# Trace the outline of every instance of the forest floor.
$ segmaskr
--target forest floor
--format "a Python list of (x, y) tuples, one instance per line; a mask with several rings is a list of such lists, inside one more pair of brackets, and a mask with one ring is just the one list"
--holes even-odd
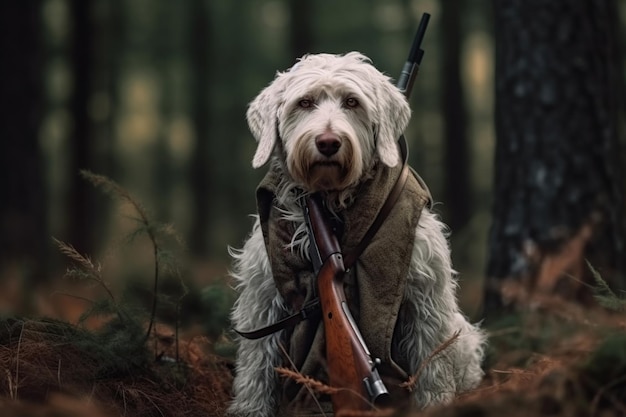
[[(147, 236), (149, 243), (133, 253), (127, 244), (116, 244), (119, 260), (109, 255), (107, 269), (63, 242), (56, 241), (61, 253), (70, 258), (72, 265), (63, 279), (42, 290), (36, 290), (25, 285), (18, 268), (0, 275), (0, 311), (21, 311), (19, 301), (30, 297), (30, 314), (0, 314), (0, 417), (222, 417), (231, 397), (234, 343), (224, 331), (228, 326), (228, 313), (233, 300), (233, 292), (219, 279), (209, 285), (198, 277), (221, 276), (211, 269), (191, 268), (191, 282), (184, 282), (176, 251), (168, 251), (168, 243), (180, 243), (171, 226), (152, 223), (143, 208), (121, 187), (105, 177), (83, 173), (88, 180), (125, 204), (132, 227), (121, 242), (135, 242), (138, 235)], [(477, 388), (460, 396), (451, 404), (422, 411), (408, 410), (377, 410), (352, 416), (405, 417), (430, 416), (596, 416), (601, 417), (626, 416), (626, 301), (621, 293), (616, 295), (596, 276), (595, 300), (603, 307), (586, 307), (554, 297), (536, 295), (519, 303), (517, 310), (485, 323), (489, 338), (484, 380)], [(134, 270), (125, 275), (118, 272), (115, 265), (138, 266), (152, 272), (152, 285), (127, 288), (120, 296), (109, 282), (129, 283), (130, 277), (142, 274)], [(73, 295), (76, 280), (87, 284), (87, 293)], [(64, 288), (59, 282), (69, 282), (72, 286)], [(446, 352), (444, 346), (435, 352)]]
[[(4, 317), (0, 327), (0, 416), (23, 417), (204, 416), (222, 417), (229, 400), (232, 381), (232, 359), (216, 353), (212, 342), (197, 331), (189, 330), (178, 335), (172, 327), (156, 325), (146, 340), (145, 326), (135, 326), (133, 321), (122, 314), (104, 319), (92, 320), (89, 325), (76, 325), (64, 320)], [(361, 415), (374, 416), (569, 416), (626, 416), (626, 318), (624, 312), (609, 312), (605, 309), (585, 308), (553, 298), (547, 297), (520, 311), (506, 316), (488, 327), (490, 341), (484, 381), (476, 389), (462, 395), (453, 404), (420, 412), (384, 410)]]

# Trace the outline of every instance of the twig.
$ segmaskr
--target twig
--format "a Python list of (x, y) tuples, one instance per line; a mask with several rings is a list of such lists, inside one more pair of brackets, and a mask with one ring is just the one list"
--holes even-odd
[(331, 395), (335, 394), (341, 391), (341, 389), (330, 386), (320, 381), (308, 376), (306, 376), (298, 372), (282, 367), (275, 368), (277, 373), (309, 388), (316, 392)]
[(387, 409), (374, 410), (368, 411), (347, 409), (341, 410), (337, 413), (335, 417), (389, 417), (394, 415), (398, 411), (393, 408), (385, 408)]
[(513, 334), (520, 333), (522, 332), (522, 329), (518, 326), (511, 326), (513, 327), (509, 327), (501, 329), (489, 331), (489, 337), (492, 338), (506, 336)]
[(595, 415), (598, 408), (599, 402), (603, 397), (610, 401), (617, 408), (621, 408), (622, 412), (626, 411), (624, 404), (618, 402), (611, 396), (606, 394), (608, 391), (618, 385), (626, 381), (626, 375), (619, 378), (600, 388), (594, 397), (590, 406), (591, 411), (590, 415)]
[(153, 247), (154, 265), (154, 286), (150, 319), (144, 341), (147, 341), (152, 331), (156, 315), (159, 275), (159, 248), (155, 232), (150, 222), (145, 208), (134, 199), (129, 192), (112, 180), (104, 176), (95, 174), (87, 170), (81, 170), (81, 175), (95, 186), (99, 186), (105, 191), (120, 198), (131, 205), (139, 217), (138, 221), (143, 226), (144, 230), (151, 242)]
[(505, 374), (526, 375), (536, 375), (536, 372), (531, 371), (522, 369), (514, 369), (504, 370), (490, 369), (489, 372), (501, 374)]
[(127, 404), (126, 399), (125, 390), (122, 385), (121, 392), (123, 400), (124, 409), (123, 416), (125, 417), (127, 413)]
[(22, 325), (19, 338), (18, 340), (18, 344), (16, 354), (16, 359), (15, 376), (14, 380), (15, 380), (14, 392), (12, 394), (12, 398), (13, 400), (17, 400), (17, 395), (19, 384), (19, 367), (20, 353), (22, 338), (24, 330), (25, 322), (22, 322)]
[[(370, 401), (359, 394), (346, 388), (340, 388), (331, 386), (311, 377), (304, 375), (299, 372), (282, 367), (274, 368), (278, 374), (291, 379), (307, 388), (317, 403), (321, 411), (321, 406), (313, 394), (313, 391), (324, 394), (333, 395), (343, 391), (349, 391), (359, 397), (366, 402)], [(388, 415), (386, 410), (383, 412), (372, 404), (373, 410), (367, 414), (363, 414), (363, 411), (357, 410), (343, 409), (336, 413), (336, 417), (349, 417), (353, 416), (357, 417), (378, 416), (383, 417)]]
[(408, 380), (404, 382), (399, 385), (400, 387), (405, 388), (410, 392), (414, 389), (421, 374), (426, 367), (430, 364), (435, 357), (444, 351), (454, 343), (458, 340), (461, 330), (457, 330), (451, 337), (435, 349), (420, 365), (418, 369), (415, 374), (411, 375)]
[[(301, 384), (307, 389), (324, 415), (322, 408), (317, 399), (313, 391), (331, 395), (336, 394), (343, 391), (347, 391), (358, 397), (367, 403), (370, 403), (369, 399), (362, 396), (361, 394), (350, 389), (339, 387), (333, 387), (311, 377), (304, 375), (297, 371), (295, 371), (296, 367), (287, 353), (282, 344), (278, 344), (281, 350), (290, 363), (294, 370), (282, 367), (275, 368), (276, 372), (283, 376), (288, 377)], [(374, 404), (370, 404), (375, 412), (380, 411)], [(344, 414), (339, 413), (336, 417)]]
[(176, 360), (180, 368), (180, 348), (179, 335), (180, 331), (181, 309), (182, 301), (185, 296), (189, 293), (189, 289), (185, 284), (177, 268), (176, 271), (176, 275), (180, 283), (183, 290), (183, 294), (178, 298), (176, 305), (175, 335), (175, 350)]
[(137, 392), (149, 401), (154, 407), (162, 417), (165, 417), (165, 415), (159, 407), (148, 394), (140, 390), (137, 391)]
[(7, 377), (9, 391), (11, 399), (14, 400), (16, 399), (14, 395), (13, 384), (13, 377), (9, 369), (5, 368), (5, 372)]
[(53, 296), (59, 295), (68, 297), (83, 301), (92, 304), (92, 305), (96, 303), (96, 301), (86, 297), (69, 293), (64, 291), (56, 290), (51, 293), (52, 297)]
[(159, 270), (159, 264), (158, 251), (159, 249), (157, 244), (155, 235), (150, 227), (146, 218), (142, 214), (142, 219), (147, 229), (147, 232), (153, 246), (154, 266), (154, 279), (153, 296), (151, 312), (148, 328), (146, 333), (145, 340), (149, 338), (154, 322), (156, 314), (157, 302)]
[(59, 389), (61, 388), (61, 359), (60, 357), (58, 361), (57, 372), (57, 381)]
[[(326, 413), (324, 412), (322, 407), (314, 393), (310, 385), (304, 384), (305, 387), (318, 407), (320, 411), (323, 415), (325, 417), (327, 417)], [(279, 343), (279, 347), (284, 356), (285, 357), (286, 357), (290, 364), (293, 369), (295, 370), (297, 369), (295, 365), (284, 347), (282, 343)]]

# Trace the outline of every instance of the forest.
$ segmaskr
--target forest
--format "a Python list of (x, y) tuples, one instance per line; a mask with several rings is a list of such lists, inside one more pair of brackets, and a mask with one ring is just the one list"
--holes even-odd
[(410, 164), (427, 183), (440, 216), (448, 226), (454, 268), (458, 272), (459, 302), (466, 315), (486, 328), (490, 339), (483, 383), (450, 405), (434, 410), (375, 410), (367, 416), (490, 415), (620, 416), (626, 414), (626, 227), (624, 167), (626, 160), (626, 3), (609, 0), (448, 0), (372, 0), (368, 1), (224, 0), (15, 0), (0, 2), (0, 191), (0, 416), (223, 416), (229, 402), (236, 342), (228, 317), (236, 295), (231, 281), (229, 247), (240, 248), (252, 228), (256, 188), (267, 168), (254, 169), (251, 163), (256, 145), (245, 120), (247, 105), (273, 78), (308, 53), (360, 51), (393, 80), (399, 76), (423, 12), (432, 15), (422, 46), (425, 52), (410, 100), (413, 115), (406, 133)]

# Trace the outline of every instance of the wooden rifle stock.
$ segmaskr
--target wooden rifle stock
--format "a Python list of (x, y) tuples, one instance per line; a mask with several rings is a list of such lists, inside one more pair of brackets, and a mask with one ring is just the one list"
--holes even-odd
[(361, 410), (371, 410), (373, 405), (385, 405), (389, 400), (389, 394), (376, 369), (377, 361), (373, 359), (365, 344), (361, 334), (348, 307), (343, 286), (343, 278), (346, 271), (339, 243), (323, 211), (320, 196), (316, 194), (306, 197), (305, 216), (309, 229), (311, 256), (317, 278), (318, 293), (320, 298), (325, 332), (327, 368), (330, 385), (341, 390), (332, 396), (333, 409), (336, 414), (340, 409)]

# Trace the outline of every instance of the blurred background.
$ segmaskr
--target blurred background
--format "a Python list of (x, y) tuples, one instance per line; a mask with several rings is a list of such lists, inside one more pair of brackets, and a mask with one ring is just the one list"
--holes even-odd
[[(423, 12), (432, 14), (423, 45), (425, 54), (410, 102), (414, 113), (407, 135), (411, 164), (427, 182), (445, 222), (450, 225), (454, 263), (461, 276), (461, 301), (466, 312), (473, 316), (480, 307), (492, 200), (494, 144), (494, 47), (492, 1), (381, 0), (359, 1), (208, 0), (43, 0), (35, 1), (5, 1), (0, 5), (1, 111), (0, 306), (2, 312), (62, 309), (50, 298), (69, 263), (52, 241), (52, 236), (72, 245), (80, 252), (101, 263), (109, 284), (122, 289), (135, 282), (151, 291), (151, 246), (138, 238), (130, 245), (123, 239), (132, 229), (133, 211), (106, 196), (79, 175), (80, 169), (102, 174), (124, 187), (145, 207), (154, 221), (172, 224), (186, 244), (177, 254), (188, 287), (228, 286), (228, 246), (240, 247), (253, 222), (248, 215), (255, 211), (254, 189), (265, 171), (250, 167), (255, 144), (244, 119), (247, 103), (272, 80), (276, 71), (288, 68), (304, 53), (360, 51), (371, 58), (377, 68), (394, 78), (398, 77)], [(34, 288), (44, 288), (41, 296), (33, 297)], [(626, 8), (621, 1), (622, 23)], [(216, 298), (231, 300), (220, 292)]]

